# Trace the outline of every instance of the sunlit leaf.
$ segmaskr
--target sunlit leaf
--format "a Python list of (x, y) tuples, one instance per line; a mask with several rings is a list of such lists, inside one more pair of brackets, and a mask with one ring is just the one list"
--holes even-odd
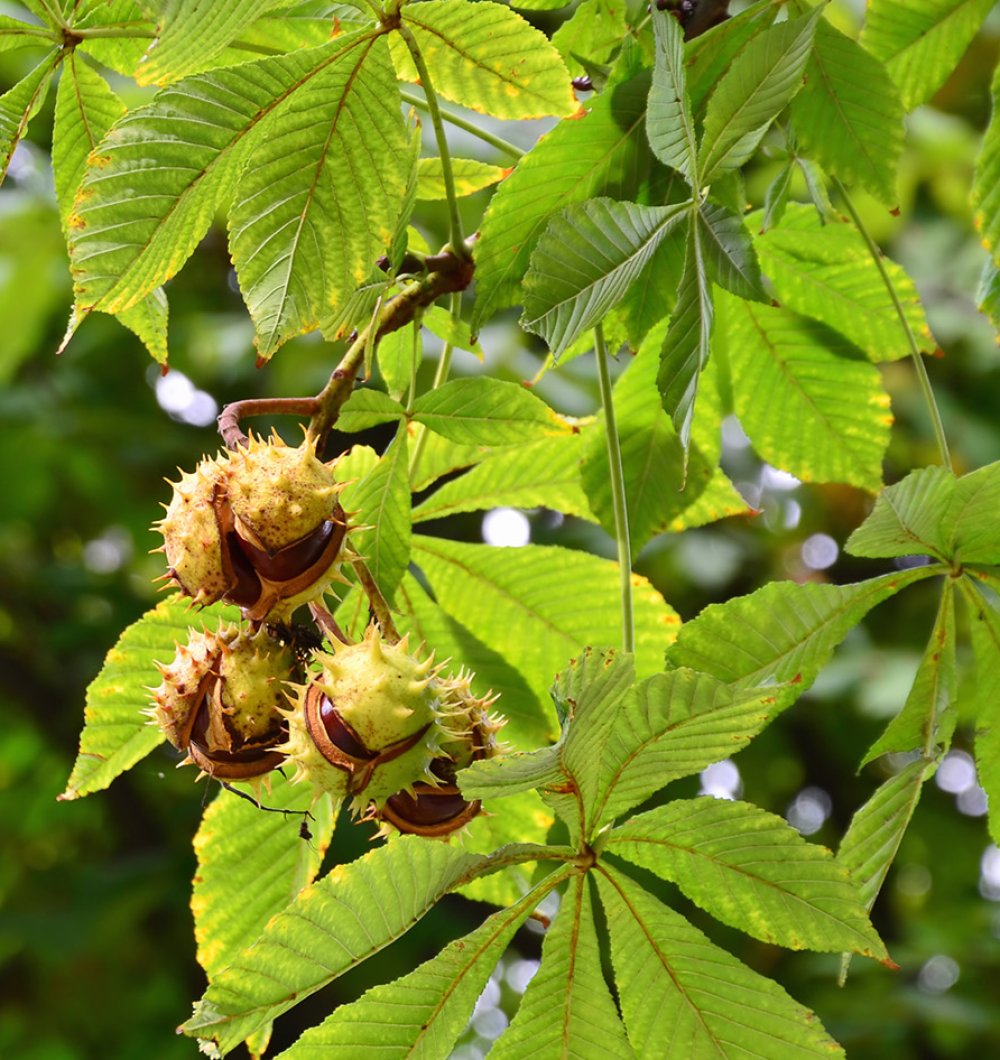
[[(456, 194), (460, 196), (468, 195), (499, 182), (508, 172), (500, 166), (492, 165), (472, 159), (454, 158), (451, 161), (452, 173)], [(447, 196), (443, 167), (441, 158), (419, 158), (417, 178), (416, 199), (424, 201), (444, 200)]]
[(882, 460), (887, 447), (892, 419), (889, 395), (884, 391), (878, 370), (860, 356), (853, 346), (832, 330), (787, 310), (743, 301), (721, 292), (717, 296), (719, 342), (724, 342), (733, 394), (734, 409), (761, 458), (805, 481), (849, 483), (876, 492), (881, 484)]
[(858, 624), (870, 609), (908, 585), (939, 572), (931, 568), (913, 568), (862, 582), (841, 586), (826, 584), (799, 584), (789, 581), (771, 583), (749, 595), (706, 607), (695, 619), (682, 626), (676, 643), (667, 649), (668, 665), (689, 667), (742, 686), (763, 684), (769, 680), (801, 683), (806, 690), (851, 628)]
[(844, 548), (853, 555), (872, 557), (891, 557), (928, 553), (945, 560), (950, 551), (942, 533), (941, 523), (952, 502), (956, 487), (956, 480), (950, 471), (940, 466), (935, 465), (913, 471), (900, 481), (880, 492), (870, 516), (848, 538)]
[(518, 928), (548, 891), (566, 874), (565, 870), (552, 874), (513, 906), (490, 916), (479, 928), (452, 942), (412, 972), (388, 985), (373, 987), (354, 1003), (341, 1005), (322, 1023), (306, 1031), (293, 1046), (281, 1053), (276, 1060), (316, 1060), (339, 1057), (352, 1058), (383, 1051), (410, 1057), (434, 1058), (447, 1055), (467, 1023), (476, 1001), (494, 968)]
[[(564, 62), (545, 36), (509, 8), (497, 3), (466, 0), (429, 0), (403, 9), (403, 22), (415, 39), (426, 64), (433, 72), (434, 89), (443, 96), (470, 109), (505, 119), (571, 115), (578, 109)], [(394, 33), (391, 41), (393, 58), (401, 78), (408, 81), (420, 80), (403, 38)]]
[[(852, 225), (823, 221), (812, 207), (790, 203), (781, 223), (754, 239), (763, 269), (773, 283), (782, 306), (829, 325), (865, 352), (869, 359), (876, 362), (907, 357), (911, 352), (907, 336), (877, 265), (861, 235)], [(898, 263), (884, 257), (881, 262), (902, 306), (911, 331), (922, 351), (931, 352), (935, 346), (914, 282)]]
[(554, 737), (556, 725), (550, 706), (539, 700), (522, 675), (488, 644), (476, 637), (464, 624), (437, 605), (411, 574), (405, 574), (397, 597), (402, 613), (396, 621), (402, 632), (409, 632), (414, 647), (422, 646), (425, 652), (433, 653), (439, 662), (447, 662), (449, 671), (456, 672), (464, 667), (472, 676), (472, 692), (478, 696), (500, 695), (493, 709), (508, 720), (499, 737), (504, 743), (514, 747), (535, 747)]
[(392, 602), (397, 587), (409, 564), (411, 531), (407, 433), (405, 424), (400, 424), (394, 439), (375, 467), (365, 478), (345, 488), (340, 499), (346, 510), (356, 513), (353, 518), (359, 529), (351, 537), (352, 546), (366, 561), (372, 575), (387, 601)]
[[(718, 464), (721, 447), (719, 425), (722, 417), (713, 364), (709, 362), (692, 426), (686, 471), (681, 444), (656, 390), (659, 351), (668, 327), (665, 321), (653, 328), (614, 388), (615, 411), (618, 424), (632, 551), (636, 554), (652, 536), (668, 530), (674, 532), (749, 510)], [(591, 508), (609, 534), (614, 534), (613, 501), (603, 420), (584, 430), (583, 482)]]
[[(268, 788), (260, 792), (261, 805), (223, 789), (206, 810), (193, 843), (198, 862), (191, 902), (199, 960), (210, 982), (252, 940), (258, 936), (273, 915), (283, 910), (314, 878), (331, 839), (336, 809), (326, 793), (316, 802), (314, 789), (306, 783), (294, 784), (274, 772)], [(308, 834), (300, 833), (300, 822), (306, 824)]]
[(517, 444), (528, 439), (569, 433), (573, 428), (537, 396), (518, 384), (482, 376), (455, 379), (423, 394), (415, 401), (412, 410), (412, 418), (453, 442), (494, 446)]
[[(616, 563), (589, 554), (552, 546), (531, 545), (520, 548), (504, 548), (455, 542), (418, 535), (414, 539), (414, 560), (423, 569), (439, 604), (497, 651), (522, 673), (539, 698), (547, 696), (553, 674), (586, 645), (613, 645), (621, 642), (619, 607), (619, 575)], [(661, 670), (663, 648), (675, 634), (680, 620), (645, 578), (633, 574), (637, 669), (642, 676)]]
[(387, 423), (405, 417), (405, 410), (401, 404), (383, 392), (370, 388), (356, 387), (338, 414), (336, 425), (338, 430), (350, 433), (360, 432), (382, 423)]
[(645, 137), (645, 116), (649, 77), (633, 59), (622, 71), (622, 79), (611, 84), (588, 105), (589, 109), (580, 118), (562, 121), (521, 160), (510, 176), (499, 186), (483, 218), (475, 250), (476, 270), (476, 301), (473, 324), (475, 330), (500, 309), (520, 302), (520, 284), (535, 246), (551, 215), (566, 206), (600, 195), (642, 201), (641, 186), (648, 175), (652, 158)]
[(597, 875), (598, 887), (610, 928), (612, 960), (628, 1036), (637, 1056), (655, 1056), (668, 1041), (673, 1055), (695, 1058), (766, 1057), (788, 1056), (826, 1058), (844, 1055), (813, 1014), (801, 1006), (774, 982), (757, 974), (711, 942), (685, 919), (655, 899), (625, 875), (605, 867)]
[[(562, 23), (552, 36), (552, 44), (562, 56), (571, 75), (582, 75), (588, 72), (581, 60), (589, 64), (602, 64), (608, 62), (620, 45), (626, 30), (626, 6), (614, 0), (582, 0), (569, 19)], [(514, 7), (525, 7), (520, 3), (515, 3)]]
[(1000, 565), (1000, 521), (996, 518), (1000, 509), (1000, 462), (995, 462), (958, 478), (949, 507), (943, 519), (942, 532), (946, 538), (949, 556), (956, 562)]
[(226, 47), (245, 27), (271, 8), (281, 6), (281, 0), (230, 0), (223, 4), (207, 4), (199, 0), (167, 0), (158, 27), (157, 37), (136, 69), (136, 80), (141, 85), (161, 85), (207, 68), (214, 57)]
[(533, 1053), (540, 1056), (630, 1058), (633, 1054), (603, 975), (588, 883), (584, 874), (575, 874), (572, 878), (557, 915), (543, 942), (540, 967), (528, 985), (511, 1025), (490, 1050), (496, 1060), (517, 1060)]
[(941, 601), (933, 629), (907, 698), (901, 710), (862, 758), (861, 766), (886, 753), (904, 753), (920, 749), (929, 757), (939, 742), (947, 743), (955, 724), (954, 710), (957, 692), (956, 642), (954, 583), (949, 579), (944, 579)]
[(223, 1053), (321, 987), (357, 965), (402, 935), (449, 890), (484, 863), (481, 857), (465, 854), (455, 847), (404, 835), (349, 864), (338, 866), (305, 890), (284, 910), (269, 921), (261, 937), (218, 974), (182, 1031), (190, 1036), (214, 1040)]
[(791, 103), (791, 114), (796, 137), (804, 153), (817, 161), (829, 172), (849, 184), (859, 184), (889, 207), (896, 203), (896, 171), (903, 145), (903, 108), (898, 92), (883, 64), (853, 40), (822, 19), (817, 27), (813, 50), (806, 67), (806, 83)]
[(930, 98), (952, 72), (993, 5), (993, 0), (869, 0), (860, 39), (862, 46), (883, 63), (898, 86), (904, 107), (908, 110)]
[(29, 122), (39, 109), (43, 101), (53, 74), (62, 58), (61, 51), (52, 51), (27, 75), (0, 97), (0, 185), (5, 178), (13, 153), (27, 129)]
[(677, 800), (632, 818), (609, 835), (605, 849), (676, 883), (691, 900), (721, 921), (765, 941), (793, 949), (810, 949), (828, 952), (850, 950), (883, 960), (886, 951), (869, 921), (861, 899), (848, 874), (826, 848), (808, 842), (783, 819), (746, 803), (705, 797)]
[[(143, 712), (152, 705), (149, 687), (160, 683), (154, 662), (168, 663), (173, 659), (178, 641), (186, 643), (193, 618), (189, 601), (173, 594), (126, 629), (108, 654), (100, 672), (88, 688), (79, 752), (62, 799), (71, 800), (104, 789), (120, 774), (133, 766), (163, 741), (163, 732)], [(237, 609), (215, 605), (200, 612), (197, 623), (210, 624), (214, 618), (238, 619)]]
[(548, 508), (589, 520), (595, 519), (581, 484), (580, 463), (583, 455), (582, 436), (574, 432), (495, 451), (465, 474), (448, 481), (415, 508), (413, 514), (414, 523), (463, 512), (491, 509), (497, 507)]

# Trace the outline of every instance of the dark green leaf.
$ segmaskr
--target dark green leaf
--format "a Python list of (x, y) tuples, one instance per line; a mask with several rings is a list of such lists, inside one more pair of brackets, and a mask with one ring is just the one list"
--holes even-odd
[(713, 281), (740, 298), (767, 302), (768, 298), (763, 289), (757, 255), (742, 219), (722, 206), (706, 202), (696, 213), (696, 222), (701, 230), (701, 242), (708, 271)]
[(672, 12), (651, 10), (656, 44), (654, 73), (649, 97), (646, 127), (651, 148), (660, 161), (682, 173), (694, 189), (700, 189), (697, 170), (698, 144), (690, 104), (687, 94), (684, 60), (683, 35), (679, 24)]
[(993, 841), (1000, 846), (1000, 715), (996, 706), (1000, 700), (1000, 609), (996, 604), (995, 589), (1000, 588), (1000, 579), (995, 579), (992, 600), (982, 589), (963, 580), (962, 588), (971, 613), (969, 626), (975, 662), (975, 698), (976, 714), (975, 753), (978, 778), (987, 795), (989, 831)]
[(719, 82), (709, 100), (698, 161), (700, 182), (708, 184), (723, 171), (740, 166), (752, 155), (769, 126), (799, 89), (818, 20), (823, 10), (819, 7), (803, 17), (774, 25), (752, 39)]
[(623, 297), (673, 226), (689, 212), (687, 204), (651, 208), (598, 197), (570, 207), (553, 216), (535, 248), (525, 280), (523, 327), (544, 337), (556, 359), (583, 333), (599, 323)]

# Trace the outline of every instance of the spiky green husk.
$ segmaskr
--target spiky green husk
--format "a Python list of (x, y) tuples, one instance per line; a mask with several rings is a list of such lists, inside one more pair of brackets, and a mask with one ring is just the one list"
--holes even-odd
[(231, 583), (222, 562), (222, 541), (214, 503), (215, 494), (220, 481), (220, 464), (206, 457), (197, 466), (194, 472), (182, 473), (180, 481), (173, 483), (173, 495), (163, 518), (153, 526), (163, 535), (165, 553), (170, 574), (182, 590), (200, 604), (207, 605), (222, 598)]
[(334, 516), (340, 485), (336, 482), (332, 469), (317, 458), (314, 443), (307, 439), (297, 447), (288, 446), (276, 433), (267, 441), (251, 436), (247, 445), (228, 453), (221, 473), (239, 533), (256, 546), (273, 553), (305, 537)]
[(374, 625), (358, 645), (336, 645), (330, 653), (315, 656), (320, 668), (312, 682), (298, 691), (296, 707), (288, 714), (289, 738), (281, 750), (297, 765), (296, 780), (308, 779), (316, 788), (340, 798), (352, 794), (355, 813), (374, 805), (376, 814), (397, 793), (414, 791), (414, 784), (437, 787), (470, 761), (496, 753), (495, 732), (501, 723), (487, 714), (491, 699), (479, 700), (470, 693), (470, 675), (442, 678), (430, 659), (422, 660), (409, 652), (406, 637), (396, 645), (385, 642)]
[(284, 684), (297, 676), (297, 663), (293, 652), (272, 637), (264, 628), (252, 634), (235, 625), (223, 625), (216, 631), (191, 631), (187, 645), (179, 645), (171, 664), (157, 664), (163, 681), (153, 692), (152, 715), (171, 743), (180, 750), (189, 750), (196, 739), (203, 753), (231, 753), (272, 747), (281, 737), (284, 710), (289, 706)]

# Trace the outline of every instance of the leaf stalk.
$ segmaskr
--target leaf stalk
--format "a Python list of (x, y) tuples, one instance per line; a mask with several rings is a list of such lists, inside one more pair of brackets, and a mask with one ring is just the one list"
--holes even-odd
[(631, 574), (631, 551), (626, 498), (620, 442), (616, 423), (606, 344), (602, 325), (598, 324), (594, 330), (596, 355), (601, 398), (605, 419), (605, 429), (611, 485), (615, 530), (621, 581), (620, 593), (621, 601), (623, 651), (630, 653), (634, 652), (634, 622)]

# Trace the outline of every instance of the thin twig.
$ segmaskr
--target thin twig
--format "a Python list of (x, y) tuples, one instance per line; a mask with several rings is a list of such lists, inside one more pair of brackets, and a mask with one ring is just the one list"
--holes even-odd
[(248, 437), (241, 429), (240, 422), (243, 418), (255, 416), (287, 414), (312, 417), (317, 411), (317, 401), (316, 397), (293, 398), (276, 398), (248, 399), (236, 401), (225, 406), (217, 421), (219, 431), (228, 449), (235, 450), (248, 444)]

